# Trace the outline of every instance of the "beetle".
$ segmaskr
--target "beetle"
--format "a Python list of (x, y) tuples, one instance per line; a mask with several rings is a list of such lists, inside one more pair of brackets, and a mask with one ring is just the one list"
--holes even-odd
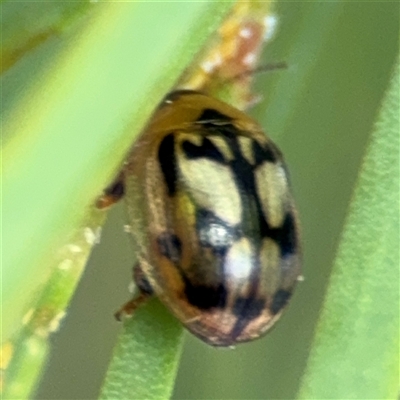
[(260, 126), (244, 113), (219, 100), (197, 91), (179, 90), (169, 94), (155, 112), (149, 124), (134, 146), (125, 164), (120, 179), (105, 193), (110, 199), (125, 196), (131, 229), (137, 248), (138, 262), (134, 269), (134, 277), (141, 294), (124, 307), (120, 314), (129, 314), (148, 296), (155, 294), (191, 333), (212, 346), (229, 346), (259, 338), (276, 322), (289, 300), (300, 275), (301, 258), (298, 217), (290, 189), (288, 172), (279, 149), (264, 133)]

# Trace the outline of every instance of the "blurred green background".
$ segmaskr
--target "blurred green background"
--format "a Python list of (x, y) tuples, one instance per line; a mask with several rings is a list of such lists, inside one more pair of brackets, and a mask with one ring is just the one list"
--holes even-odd
[[(301, 378), (336, 249), (361, 161), (399, 46), (399, 4), (386, 2), (279, 2), (276, 9), (280, 24), (275, 40), (265, 51), (263, 62), (286, 61), (289, 66), (288, 70), (257, 76), (255, 91), (265, 97), (251, 112), (283, 150), (291, 172), (293, 188), (302, 222), (305, 282), (300, 283), (288, 311), (274, 329), (263, 339), (240, 346), (234, 350), (212, 349), (187, 334), (173, 399), (294, 399)], [(123, 205), (118, 205), (109, 214), (100, 245), (95, 248), (62, 327), (51, 339), (52, 351), (47, 368), (35, 397), (39, 399), (71, 399), (96, 398), (120, 327), (113, 317), (113, 313), (129, 296), (127, 288), (130, 279), (133, 255), (131, 239), (122, 229), (126, 222)]]

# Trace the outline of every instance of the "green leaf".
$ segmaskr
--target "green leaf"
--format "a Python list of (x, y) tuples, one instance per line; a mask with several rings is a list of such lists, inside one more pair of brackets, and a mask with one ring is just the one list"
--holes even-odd
[(20, 335), (19, 339), (15, 344), (16, 350), (12, 355), (12, 364), (3, 376), (2, 399), (22, 399), (29, 398), (33, 388), (37, 382), (38, 371), (41, 371), (44, 363), (48, 356), (48, 345), (45, 338), (37, 336), (31, 336), (25, 332)]
[[(22, 40), (26, 45), (20, 45), (20, 36), (12, 44), (12, 34), (8, 49), (18, 49), (18, 55), (9, 65), (2, 82), (11, 98), (2, 110), (4, 138), (3, 169), (2, 227), (4, 232), (3, 242), (2, 309), (8, 311), (2, 315), (2, 340), (12, 339), (14, 355), (6, 371), (5, 394), (12, 397), (26, 398), (39, 379), (48, 353), (48, 334), (57, 328), (81, 275), (85, 259), (94, 243), (92, 226), (97, 226), (100, 213), (90, 207), (119, 168), (135, 137), (143, 127), (155, 106), (170, 88), (210, 34), (214, 31), (233, 2), (205, 2), (158, 3), (157, 8), (143, 2), (91, 4), (91, 15), (73, 30), (56, 32), (59, 40), (54, 53), (54, 36), (46, 34), (36, 41), (35, 19), (25, 23), (32, 28)], [(164, 391), (171, 388), (174, 374), (174, 367), (169, 363), (157, 372), (168, 379), (157, 379)], [(164, 343), (174, 356), (179, 355), (180, 329), (175, 328), (174, 346), (171, 341)], [(57, 29), (66, 26), (71, 14), (67, 12), (51, 22)], [(46, 3), (36, 3), (37, 15), (46, 12)], [(31, 352), (25, 343), (38, 343), (41, 351)], [(10, 13), (16, 18), (22, 14), (25, 6), (21, 3), (19, 12)], [(5, 3), (2, 10), (19, 7)], [(174, 325), (161, 318), (166, 324), (163, 331)], [(70, 258), (71, 253), (78, 253), (78, 261)]]
[[(128, 3), (101, 3), (96, 9), (89, 24), (75, 36), (69, 37), (60, 56), (52, 62), (52, 68), (44, 71), (40, 80), (31, 83), (20, 96), (13, 109), (6, 114), (3, 130), (7, 138), (3, 151), (3, 230), (5, 234), (3, 240), (3, 306), (14, 311), (3, 316), (4, 335), (9, 336), (26, 306), (27, 300), (53, 268), (55, 251), (64, 244), (74, 228), (79, 227), (88, 207), (110, 180), (120, 165), (134, 137), (142, 128), (155, 105), (171, 87), (174, 81), (208, 35), (217, 25), (230, 6), (229, 1), (219, 4), (208, 2), (159, 3), (156, 9), (143, 2)], [(4, 79), (12, 80), (12, 70)], [(147, 51), (151, 43), (152, 51)], [(175, 19), (168, 17), (172, 13)], [(164, 34), (158, 34), (161, 28)]]
[(341, 241), (319, 323), (299, 395), (303, 399), (320, 399), (324, 398), (343, 399), (396, 399), (398, 394), (399, 341), (399, 143), (400, 121), (399, 117), (400, 101), (400, 62), (396, 67), (371, 139), (363, 164)]
[(93, 10), (93, 4), (88, 0), (83, 0), (79, 2), (68, 2), (57, 0), (53, 1), (49, 1), (44, 5), (38, 5), (33, 2), (26, 2), (23, 7), (17, 2), (8, 2), (1, 6), (2, 27), (1, 31), (2, 35), (2, 53), (1, 74), (11, 68), (33, 50), (50, 40), (55, 39), (61, 36), (84, 16), (89, 14), (89, 9)]
[(172, 391), (181, 350), (182, 338), (182, 326), (158, 300), (154, 299), (137, 310), (131, 320), (125, 323), (124, 331), (120, 336), (105, 380), (100, 399), (168, 399)]

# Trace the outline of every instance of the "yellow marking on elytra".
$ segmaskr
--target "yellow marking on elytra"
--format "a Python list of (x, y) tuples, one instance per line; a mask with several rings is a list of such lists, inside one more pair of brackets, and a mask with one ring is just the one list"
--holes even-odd
[(239, 136), (238, 139), (240, 147), (242, 154), (248, 162), (252, 165), (255, 163), (254, 156), (252, 148), (253, 139), (247, 137), (241, 136)]
[[(181, 160), (179, 165), (188, 191), (195, 200), (197, 204), (203, 208), (213, 210), (215, 215), (230, 224), (233, 225), (240, 223), (241, 211), (241, 203), (240, 198), (232, 172), (229, 167), (207, 159), (203, 158), (196, 160)], [(223, 188), (223, 192), (229, 193), (229, 196), (222, 195), (220, 188)]]
[[(284, 219), (287, 206), (288, 184), (286, 176), (282, 166), (276, 164), (271, 162), (264, 162), (256, 168), (254, 172), (255, 176), (257, 193), (260, 199), (263, 212), (268, 224), (273, 228), (277, 228), (281, 226)], [(270, 190), (266, 190), (264, 187), (267, 181), (269, 184)]]
[(222, 154), (225, 160), (229, 162), (233, 159), (233, 154), (231, 150), (227, 144), (224, 138), (219, 137), (215, 135), (210, 135), (208, 138), (218, 149)]

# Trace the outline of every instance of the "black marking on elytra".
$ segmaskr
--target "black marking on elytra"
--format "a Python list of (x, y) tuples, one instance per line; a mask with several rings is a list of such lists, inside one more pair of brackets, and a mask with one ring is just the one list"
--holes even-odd
[(203, 110), (202, 114), (197, 118), (196, 122), (208, 127), (219, 126), (223, 125), (230, 124), (233, 122), (232, 118), (214, 109), (207, 109), (209, 108)]
[(263, 214), (262, 207), (257, 192), (254, 173), (255, 166), (251, 164), (243, 155), (238, 139), (239, 135), (244, 134), (233, 125), (226, 125), (219, 128), (218, 133), (226, 142), (233, 155), (233, 159), (229, 162), (241, 200), (242, 207), (241, 224), (244, 236), (251, 237), (255, 237), (261, 233), (263, 229), (263, 224), (266, 224), (265, 218)]
[(265, 162), (270, 162), (275, 163), (277, 160), (277, 155), (274, 147), (267, 145), (263, 148), (257, 140), (253, 140), (252, 145), (252, 149), (256, 167), (257, 166), (260, 165)]
[(292, 213), (287, 213), (283, 224), (281, 230), (281, 234), (279, 243), (281, 251), (281, 256), (283, 257), (291, 255), (296, 252), (297, 244), (297, 238), (294, 217)]
[(177, 264), (180, 262), (182, 251), (182, 244), (180, 239), (176, 235), (167, 232), (163, 232), (157, 237), (157, 241), (158, 249), (162, 255), (166, 257), (175, 264)]
[(159, 146), (158, 153), (158, 157), (161, 168), (165, 181), (167, 185), (168, 191), (169, 196), (173, 196), (176, 192), (177, 176), (176, 166), (175, 147), (175, 140), (174, 135), (171, 133), (164, 137)]
[(237, 298), (233, 306), (232, 312), (237, 318), (235, 324), (230, 333), (230, 336), (234, 339), (238, 337), (249, 323), (256, 318), (261, 315), (266, 303), (265, 299), (255, 298), (251, 297), (241, 297)]
[(292, 213), (287, 213), (284, 222), (280, 228), (271, 228), (268, 222), (267, 218), (264, 214), (256, 186), (255, 180), (254, 171), (258, 164), (265, 162), (276, 162), (281, 156), (280, 152), (271, 141), (264, 149), (254, 138), (252, 144), (256, 165), (251, 165), (248, 160), (244, 157), (241, 151), (238, 140), (238, 136), (241, 132), (237, 130), (234, 126), (224, 126), (219, 129), (220, 136), (224, 138), (234, 157), (229, 163), (233, 172), (233, 175), (240, 194), (242, 206), (241, 226), (243, 230), (243, 235), (249, 237), (255, 237), (254, 235), (257, 231), (261, 239), (268, 237), (274, 240), (279, 245), (281, 252), (281, 256), (284, 257), (295, 253), (297, 245), (296, 229), (294, 217)]
[(247, 319), (251, 320), (259, 316), (264, 308), (266, 303), (265, 299), (256, 298), (248, 297), (250, 298), (242, 297), (238, 297), (234, 303), (232, 311), (235, 316), (241, 319)]
[(279, 289), (275, 294), (273, 298), (272, 303), (270, 307), (270, 311), (275, 315), (279, 313), (279, 311), (285, 307), (289, 300), (292, 294), (292, 293), (283, 289)]
[[(239, 144), (238, 136), (242, 134), (249, 136), (240, 131), (233, 125), (227, 125), (218, 127), (218, 136), (223, 138), (233, 155), (233, 159), (229, 162), (241, 200), (242, 209), (241, 222), (240, 226), (241, 230), (241, 235), (252, 239), (257, 247), (261, 245), (262, 238), (269, 237), (276, 241), (280, 248), (282, 257), (295, 253), (297, 243), (294, 217), (290, 212), (286, 216), (284, 222), (280, 228), (271, 228), (267, 220), (267, 216), (264, 215), (255, 180), (254, 169), (260, 164), (264, 162), (275, 162), (281, 158), (281, 153), (271, 141), (263, 148), (254, 138), (252, 148), (256, 165), (251, 165), (248, 160), (244, 157)], [(258, 282), (255, 278), (250, 283), (250, 292), (248, 301), (240, 301), (236, 304), (235, 311), (241, 316), (233, 328), (231, 334), (233, 338), (238, 337), (250, 321), (261, 311), (265, 304), (261, 302), (255, 303), (252, 297), (251, 293), (256, 294)], [(278, 309), (278, 300), (282, 299), (281, 304), (283, 304), (283, 295), (277, 295), (273, 310)], [(259, 276), (260, 265), (255, 265), (253, 272), (255, 277)], [(263, 190), (269, 190), (268, 186)], [(248, 318), (244, 317), (247, 313)]]
[(176, 235), (166, 232), (164, 232), (157, 237), (158, 249), (162, 255), (168, 258), (176, 267), (184, 283), (185, 290), (185, 295), (190, 304), (203, 310), (206, 310), (217, 307), (224, 308), (226, 304), (227, 293), (226, 289), (222, 283), (213, 286), (209, 286), (201, 284), (194, 284), (181, 267), (182, 242), (180, 240)]
[(283, 224), (278, 228), (270, 228), (267, 224), (263, 225), (263, 231), (262, 233), (263, 237), (268, 237), (275, 241), (279, 246), (282, 258), (292, 255), (296, 252), (297, 248), (297, 237), (296, 233), (295, 220), (293, 214), (290, 212), (288, 212), (285, 217)]
[(189, 280), (185, 280), (185, 293), (186, 297), (190, 304), (203, 310), (208, 310), (212, 308), (224, 308), (226, 305), (227, 295), (227, 291), (223, 284), (221, 283), (216, 286), (196, 285), (192, 284)]
[(203, 138), (201, 145), (199, 146), (195, 144), (188, 140), (185, 140), (182, 144), (182, 149), (188, 159), (195, 159), (204, 158), (223, 164), (225, 163), (224, 157), (217, 147), (207, 138)]

